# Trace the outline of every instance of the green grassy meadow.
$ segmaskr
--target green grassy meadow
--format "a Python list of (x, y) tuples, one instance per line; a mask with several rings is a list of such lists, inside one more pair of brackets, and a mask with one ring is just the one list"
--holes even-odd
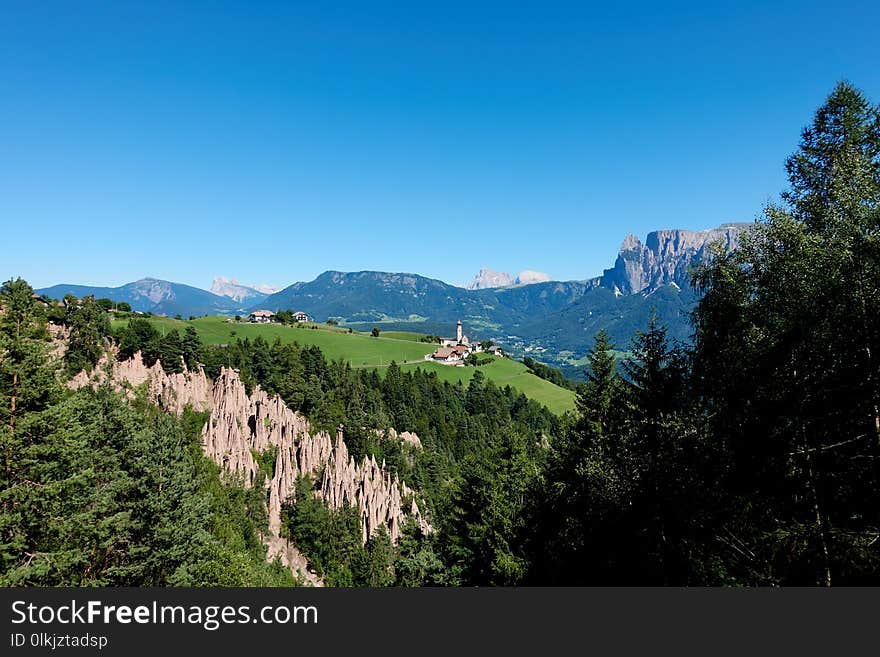
[[(176, 329), (182, 333), (188, 324), (194, 326), (204, 344), (227, 344), (241, 338), (255, 339), (258, 335), (272, 343), (277, 337), (283, 342), (296, 342), (302, 345), (314, 345), (319, 347), (328, 359), (349, 361), (353, 367), (385, 369), (393, 359), (404, 369), (422, 368), (436, 373), (441, 380), (453, 382), (468, 382), (476, 369), (472, 367), (453, 367), (425, 361), (424, 356), (435, 350), (435, 345), (418, 341), (424, 334), (401, 332), (382, 332), (378, 338), (360, 332), (348, 333), (347, 329), (312, 323), (293, 326), (229, 321), (226, 317), (213, 316), (193, 319), (188, 321), (162, 317), (149, 317), (151, 321), (161, 333)], [(552, 412), (561, 413), (574, 408), (574, 393), (531, 374), (523, 364), (507, 358), (492, 357), (493, 361), (478, 368), (498, 386), (508, 385), (549, 408)], [(112, 322), (114, 329), (126, 327), (129, 319), (117, 319)]]
[(530, 372), (526, 366), (519, 362), (511, 359), (491, 356), (493, 362), (477, 367), (452, 367), (431, 362), (401, 365), (401, 369), (412, 369), (420, 367), (427, 371), (435, 373), (443, 381), (468, 383), (478, 368), (489, 379), (501, 387), (508, 385), (549, 408), (553, 412), (559, 414), (575, 408), (575, 393), (538, 377)]
[(383, 331), (379, 334), (381, 338), (385, 338), (415, 342), (419, 342), (424, 337), (428, 334), (414, 332), (400, 331)]

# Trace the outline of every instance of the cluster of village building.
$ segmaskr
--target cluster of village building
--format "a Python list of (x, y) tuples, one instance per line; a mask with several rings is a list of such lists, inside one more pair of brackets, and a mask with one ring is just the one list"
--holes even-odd
[(425, 356), (426, 360), (448, 365), (463, 365), (466, 358), (471, 354), (486, 351), (495, 355), (503, 355), (502, 349), (497, 346), (489, 346), (485, 351), (479, 342), (470, 342), (468, 337), (463, 334), (463, 326), (460, 319), (456, 327), (456, 338), (440, 338), (440, 347), (432, 353)]
[[(270, 323), (275, 321), (276, 313), (268, 310), (257, 310), (249, 314), (249, 322), (254, 323)], [(309, 316), (304, 312), (300, 311), (293, 312), (293, 321), (300, 322), (305, 322), (309, 321)]]
[[(463, 332), (463, 326), (460, 319), (456, 326), (456, 336), (452, 338), (439, 338), (440, 346), (432, 353), (426, 355), (425, 360), (447, 365), (456, 365), (460, 366), (465, 364), (465, 360), (470, 354), (485, 352), (500, 356), (504, 355), (501, 347), (491, 345), (486, 348), (480, 342), (471, 342)], [(249, 314), (249, 322), (254, 323), (270, 323), (274, 321), (276, 314), (268, 310), (257, 310)], [(296, 322), (310, 321), (306, 313), (299, 311), (292, 314)]]

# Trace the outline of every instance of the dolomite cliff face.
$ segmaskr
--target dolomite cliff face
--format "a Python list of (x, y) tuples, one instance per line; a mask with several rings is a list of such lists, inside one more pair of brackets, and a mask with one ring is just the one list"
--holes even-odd
[(616, 294), (632, 294), (651, 291), (662, 285), (673, 283), (683, 288), (689, 285), (688, 269), (696, 262), (703, 260), (708, 255), (710, 243), (720, 240), (727, 250), (733, 250), (738, 247), (740, 235), (750, 224), (725, 224), (718, 228), (701, 231), (673, 230), (662, 230), (649, 233), (644, 245), (636, 236), (628, 235), (623, 242), (613, 268), (605, 271), (600, 280), (600, 286), (614, 290)]
[[(358, 464), (349, 456), (341, 428), (333, 438), (326, 432), (315, 432), (306, 418), (288, 408), (280, 397), (267, 395), (258, 385), (249, 396), (237, 372), (225, 367), (212, 386), (201, 366), (197, 371), (178, 374), (166, 374), (159, 362), (148, 368), (139, 353), (127, 361), (117, 362), (111, 353), (88, 375), (82, 372), (71, 381), (71, 388), (100, 384), (106, 381), (132, 395), (131, 388), (146, 384), (149, 398), (168, 412), (180, 414), (187, 404), (200, 411), (211, 410), (202, 433), (202, 444), (205, 454), (227, 471), (241, 477), (246, 486), (254, 486), (260, 470), (253, 453), (275, 449), (275, 462), (271, 477), (265, 482), (270, 534), (265, 539), (270, 560), (277, 557), (287, 566), (314, 585), (321, 585), (320, 579), (308, 569), (306, 560), (293, 544), (281, 535), (282, 505), (296, 497), (296, 480), (302, 475), (310, 475), (316, 482), (316, 490), (299, 493), (317, 495), (333, 510), (347, 504), (359, 510), (363, 541), (381, 526), (385, 527), (394, 543), (398, 540), (402, 526), (408, 517), (412, 516), (426, 533), (432, 529), (422, 514), (412, 491), (372, 458)], [(407, 432), (399, 434), (391, 428), (387, 435), (414, 445), (420, 444), (417, 435)]]

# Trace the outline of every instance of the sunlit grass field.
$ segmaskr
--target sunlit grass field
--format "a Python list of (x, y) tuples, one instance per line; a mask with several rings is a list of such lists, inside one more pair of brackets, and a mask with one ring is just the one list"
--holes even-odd
[(402, 365), (401, 369), (412, 369), (419, 367), (431, 372), (435, 372), (441, 380), (453, 382), (469, 382), (477, 368), (497, 385), (501, 387), (508, 385), (544, 405), (556, 414), (575, 409), (575, 395), (573, 391), (558, 386), (532, 374), (524, 364), (511, 359), (492, 356), (492, 363), (478, 367), (452, 367), (430, 362), (418, 365)]
[[(161, 333), (177, 329), (181, 334), (188, 324), (194, 326), (204, 344), (227, 344), (241, 338), (254, 339), (259, 336), (272, 343), (277, 338), (284, 342), (296, 342), (302, 345), (317, 345), (328, 359), (349, 361), (353, 367), (385, 369), (394, 360), (405, 369), (420, 367), (427, 371), (435, 372), (441, 380), (453, 382), (468, 382), (476, 370), (472, 367), (453, 367), (425, 361), (424, 356), (432, 352), (436, 345), (419, 341), (423, 334), (402, 332), (383, 332), (377, 339), (366, 333), (348, 333), (347, 329), (312, 323), (291, 326), (230, 321), (225, 317), (215, 316), (184, 320), (161, 317), (148, 317)], [(498, 386), (509, 385), (558, 414), (574, 408), (574, 393), (535, 376), (522, 363), (506, 358), (491, 357), (492, 362), (477, 368)], [(113, 329), (119, 329), (127, 325), (128, 319), (113, 320)]]

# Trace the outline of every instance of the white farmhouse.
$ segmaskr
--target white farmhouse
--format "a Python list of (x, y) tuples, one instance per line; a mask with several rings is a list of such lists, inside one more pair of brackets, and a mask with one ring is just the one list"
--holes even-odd
[(275, 315), (275, 313), (271, 311), (267, 310), (259, 310), (252, 312), (249, 316), (249, 322), (254, 323), (268, 323), (272, 322)]

